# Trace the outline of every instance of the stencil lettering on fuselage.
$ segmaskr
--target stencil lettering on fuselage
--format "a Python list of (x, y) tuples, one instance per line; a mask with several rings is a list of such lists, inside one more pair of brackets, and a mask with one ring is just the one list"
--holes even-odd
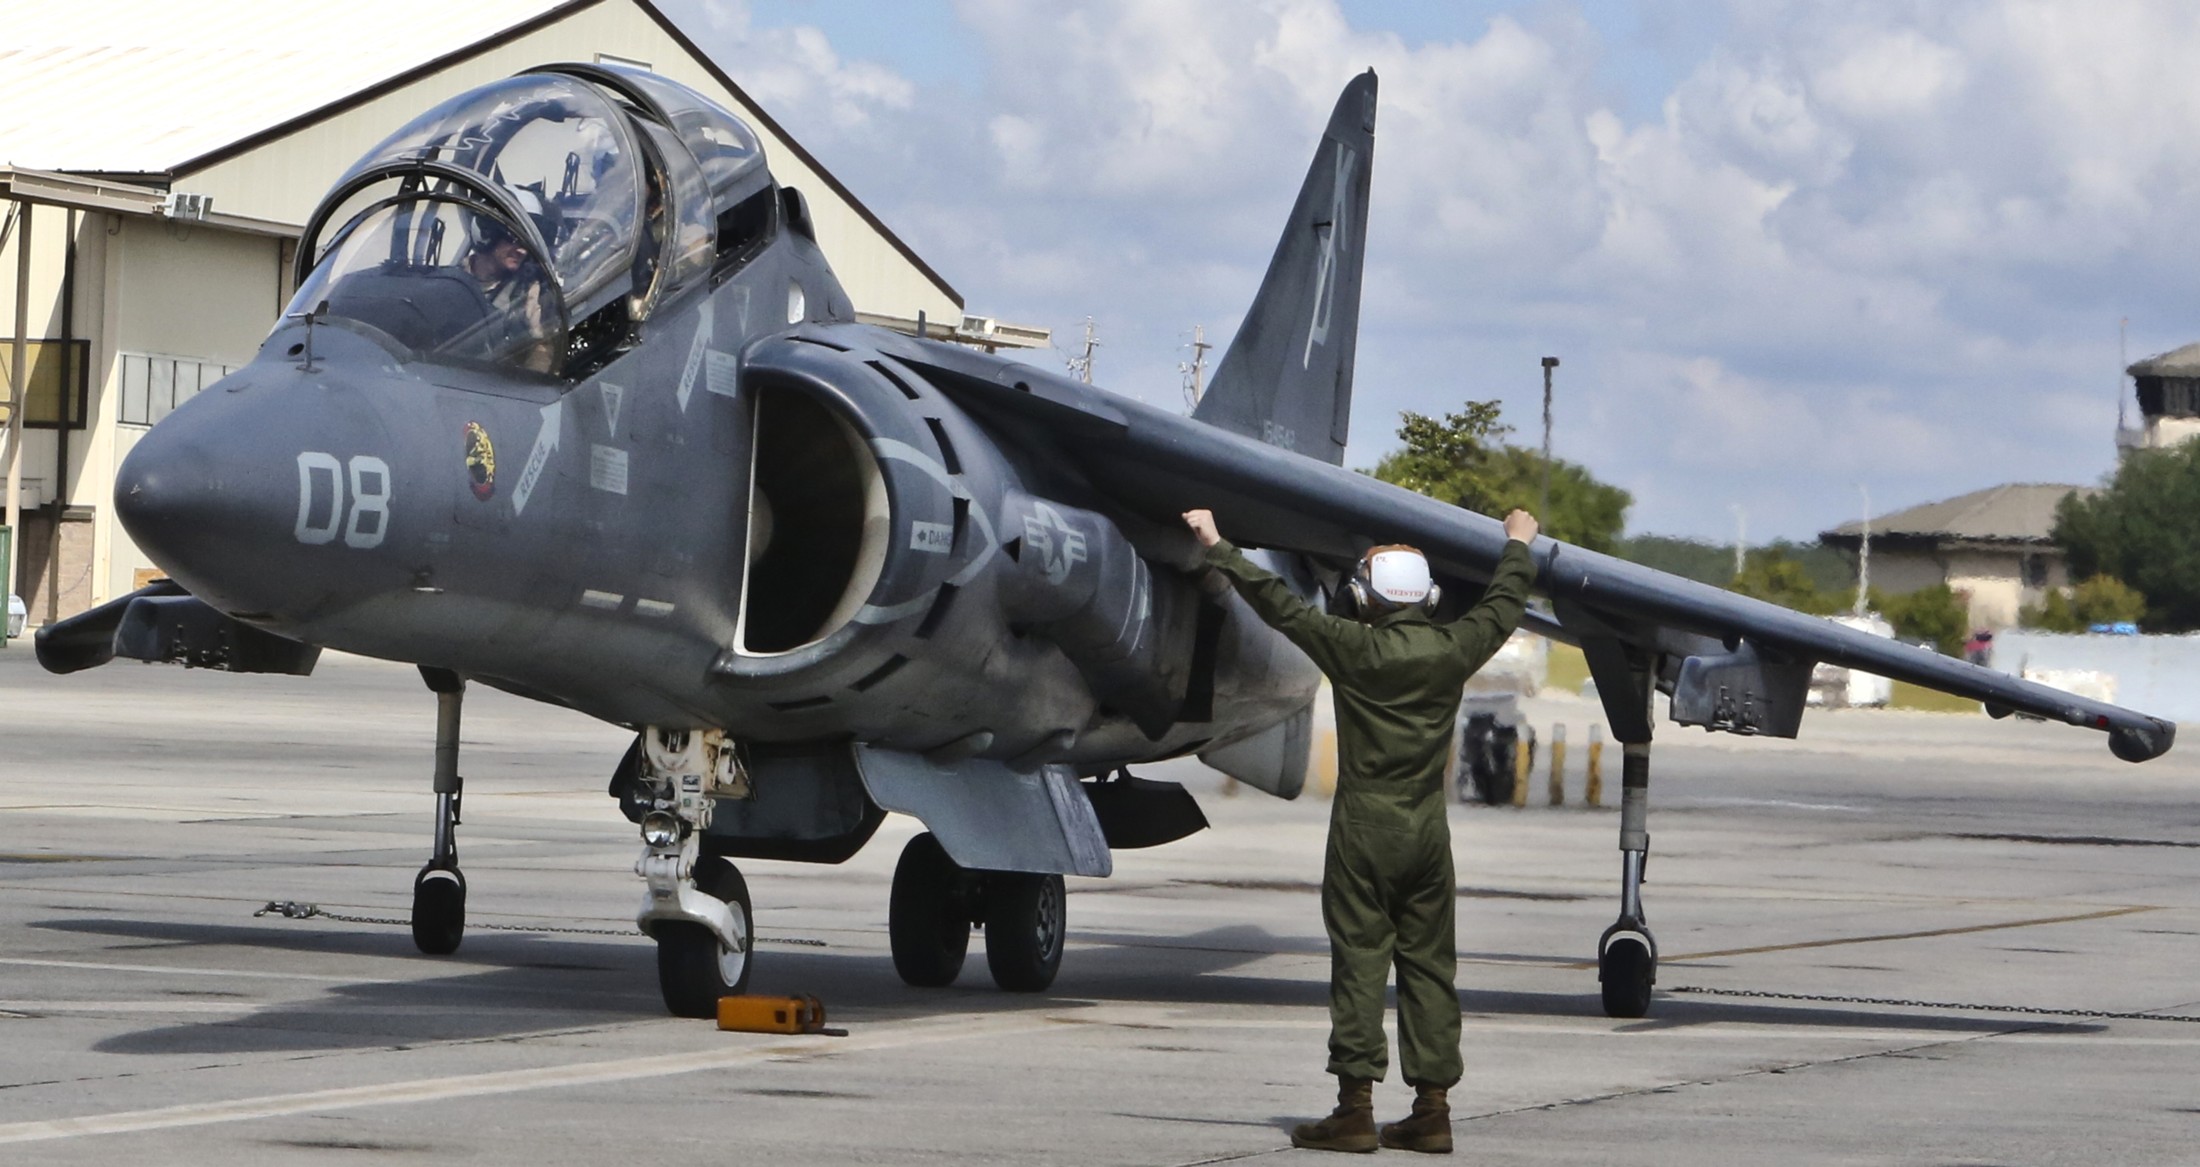
[(621, 495), (628, 494), (628, 455), (626, 450), (600, 445), (593, 445), (590, 452), (590, 474), (591, 484), (595, 489)]
[(924, 521), (912, 521), (910, 548), (914, 551), (944, 554), (952, 550), (953, 540), (953, 527), (949, 524)]

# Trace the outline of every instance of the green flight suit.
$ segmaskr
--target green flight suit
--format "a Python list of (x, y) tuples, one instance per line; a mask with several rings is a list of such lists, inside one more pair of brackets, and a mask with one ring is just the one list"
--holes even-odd
[(1332, 950), (1330, 1074), (1381, 1080), (1389, 1062), (1382, 1018), (1386, 983), (1393, 965), (1397, 975), (1401, 1067), (1407, 1083), (1449, 1088), (1461, 1078), (1461, 1012), (1456, 989), (1455, 884), (1443, 782), (1464, 683), (1503, 644), (1520, 622), (1536, 569), (1524, 543), (1508, 542), (1483, 598), (1463, 618), (1439, 626), (1418, 607), (1396, 610), (1368, 622), (1328, 615), (1295, 595), (1280, 578), (1256, 566), (1225, 540), (1208, 549), (1205, 562), (1227, 576), (1252, 609), (1306, 653), (1332, 683), (1337, 731), (1338, 779), (1328, 835), (1322, 891), (1323, 915)]

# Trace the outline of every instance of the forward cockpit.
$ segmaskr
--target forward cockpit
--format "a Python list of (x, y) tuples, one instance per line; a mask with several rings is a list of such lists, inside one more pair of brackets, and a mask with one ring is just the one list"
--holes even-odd
[(648, 72), (612, 66), (560, 64), (470, 90), (424, 114), (375, 147), (337, 183), (308, 224), (299, 248), (299, 288), (287, 313), (352, 325), (410, 358), (493, 366), (573, 379), (585, 376), (633, 343), (637, 326), (665, 305), (748, 260), (776, 229), (779, 198), (756, 137), (740, 119), (693, 92)]

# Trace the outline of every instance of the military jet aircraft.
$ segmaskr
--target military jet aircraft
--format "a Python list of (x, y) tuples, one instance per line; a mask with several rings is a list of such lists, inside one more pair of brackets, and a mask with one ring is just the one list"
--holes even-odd
[[(152, 428), (119, 470), (116, 504), (129, 533), (172, 578), (40, 632), (40, 661), (62, 673), (120, 656), (248, 671), (309, 672), (321, 647), (416, 663), (438, 700), (432, 852), (415, 881), (412, 934), (425, 953), (460, 945), (467, 886), (457, 861), (459, 712), (469, 679), (633, 729), (609, 790), (642, 832), (640, 928), (656, 940), (662, 995), (674, 1014), (705, 1015), (750, 978), (751, 898), (735, 859), (844, 861), (892, 809), (926, 824), (900, 855), (887, 914), (895, 968), (917, 986), (954, 980), (979, 924), (992, 977), (1006, 990), (1043, 990), (1063, 955), (1066, 874), (1107, 875), (1113, 849), (1164, 844), (1206, 825), (1182, 787), (1132, 777), (1127, 767), (1187, 754), (1284, 799), (1299, 794), (1306, 772), (1316, 670), (1227, 590), (1203, 586), (1179, 513), (1197, 505), (1310, 596), (1377, 541), (1424, 547), (1457, 611), (1486, 579), (1506, 541), (1500, 523), (1343, 469), (1377, 103), (1371, 71), (1344, 88), (1251, 309), (1194, 415), (1178, 417), (1019, 362), (863, 325), (819, 250), (799, 191), (776, 185), (754, 133), (734, 115), (659, 75), (610, 65), (557, 64), (463, 93), (401, 128), (340, 178), (303, 231), (296, 297), (253, 361)], [(2174, 725), (1542, 538), (1533, 549), (1551, 612), (1534, 626), (1583, 647), (1624, 758), (1621, 913), (1598, 943), (1604, 1005), (1618, 1017), (1645, 1013), (1657, 956), (1641, 902), (1654, 696), (1668, 693), (1672, 721), (1740, 734), (1796, 735), (1814, 662), (1834, 662), (2106, 733), (2116, 755), (2137, 762), (2169, 749)]]

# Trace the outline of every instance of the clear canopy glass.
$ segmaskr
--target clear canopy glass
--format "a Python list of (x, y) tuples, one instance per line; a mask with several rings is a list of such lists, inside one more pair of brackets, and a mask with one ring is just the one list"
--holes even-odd
[(569, 317), (579, 321), (615, 297), (633, 292), (632, 263), (645, 207), (643, 163), (627, 119), (605, 95), (581, 79), (550, 74), (525, 74), (470, 91), (421, 116), (376, 147), (347, 175), (347, 179), (387, 162), (430, 161), (457, 167), (502, 190), (529, 220), (549, 257), (548, 269), (563, 295)]
[(287, 315), (318, 312), (356, 324), (412, 353), (432, 358), (497, 365), (545, 373), (554, 371), (567, 331), (558, 291), (526, 243), (480, 203), (438, 196), (391, 199), (362, 213), (342, 232), (295, 294)]
[(760, 143), (748, 125), (735, 115), (698, 94), (655, 73), (628, 67), (605, 65), (656, 104), (670, 120), (672, 128), (700, 166), (712, 195), (714, 219), (726, 213), (772, 182)]

